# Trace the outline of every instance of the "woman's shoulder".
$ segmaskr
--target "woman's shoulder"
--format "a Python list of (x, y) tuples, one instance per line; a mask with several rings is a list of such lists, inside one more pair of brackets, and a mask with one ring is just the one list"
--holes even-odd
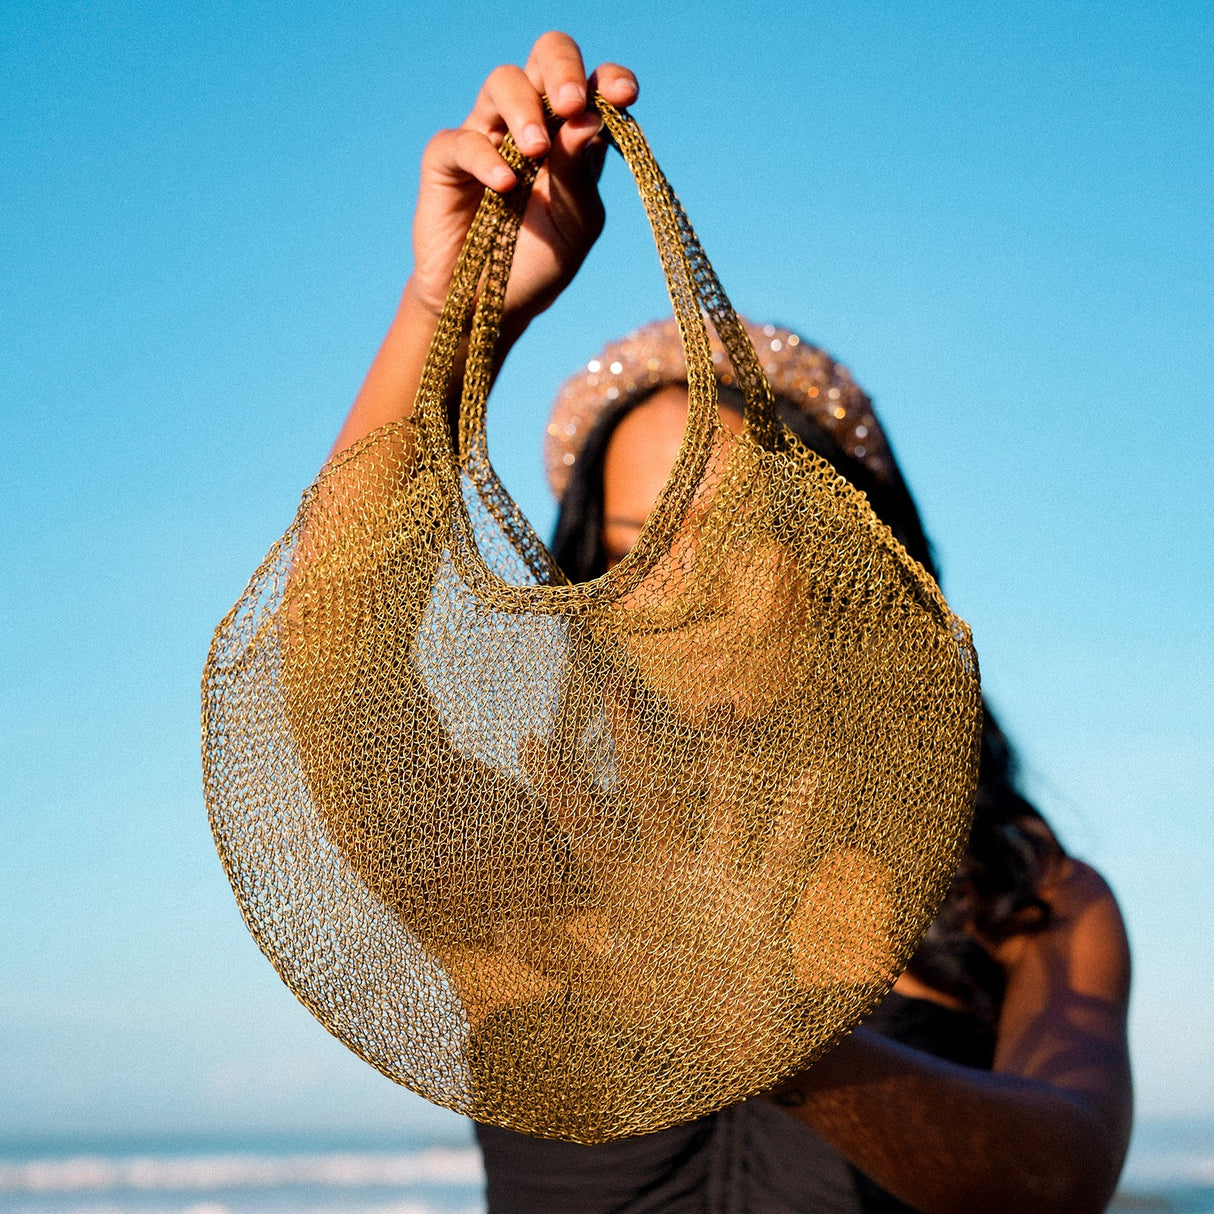
[(1044, 944), (1064, 940), (1091, 943), (1098, 938), (1125, 938), (1124, 921), (1115, 896), (1107, 880), (1096, 867), (1076, 857), (1062, 856), (1051, 868), (1039, 890), (1040, 896), (1049, 909), (1048, 927), (1042, 935)]
[(1061, 914), (1077, 910), (1097, 902), (1116, 902), (1106, 878), (1092, 865), (1074, 856), (1062, 856), (1052, 867), (1042, 884), (1041, 895), (1056, 913)]
[(1050, 929), (1063, 932), (1103, 925), (1107, 929), (1116, 926), (1124, 932), (1124, 921), (1111, 887), (1100, 872), (1090, 864), (1073, 856), (1062, 856), (1043, 881), (1040, 896), (1050, 910)]
[(1125, 922), (1113, 892), (1103, 875), (1092, 865), (1072, 857), (1063, 857), (1053, 868), (1038, 892), (1051, 911), (1046, 927), (1039, 931), (1020, 935), (1007, 942), (999, 957), (1009, 978), (1003, 1018), (1015, 1020), (1028, 1011), (1038, 1016), (1065, 1006), (1072, 1014), (1082, 1007), (1090, 1013), (1097, 1008), (1123, 1022), (1129, 996), (1130, 952)]

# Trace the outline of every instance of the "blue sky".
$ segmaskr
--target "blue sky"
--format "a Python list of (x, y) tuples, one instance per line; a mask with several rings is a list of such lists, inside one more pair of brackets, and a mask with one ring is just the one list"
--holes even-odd
[[(1211, 451), (1214, 390), (1214, 24), (1208, 4), (831, 3), (758, 10), (723, 4), (510, 4), (3, 4), (0, 8), (0, 394), (4, 644), (0, 652), (0, 1074), (0, 1133), (140, 1128), (385, 1126), (432, 1119), (429, 1109), (350, 1057), (294, 1003), (244, 932), (207, 834), (198, 765), (198, 680), (210, 635), (317, 470), (391, 314), (409, 267), (408, 229), (419, 153), (432, 130), (461, 120), (485, 72), (553, 25), (582, 37), (589, 59), (615, 58), (637, 69), (643, 94), (634, 110), (740, 310), (789, 324), (835, 352), (875, 398), (937, 546), (951, 603), (973, 625), (988, 693), (1022, 748), (1030, 788), (1072, 848), (1101, 866), (1123, 901), (1135, 948), (1134, 1042), (1141, 1110), (1154, 1115), (1214, 1115), (1214, 914), (1209, 792), (1214, 772)], [(605, 177), (609, 230), (576, 284), (511, 357), (491, 406), (491, 445), (504, 477), (542, 531), (551, 516), (537, 451), (552, 390), (605, 340), (665, 310), (658, 268), (628, 176), (613, 162)]]

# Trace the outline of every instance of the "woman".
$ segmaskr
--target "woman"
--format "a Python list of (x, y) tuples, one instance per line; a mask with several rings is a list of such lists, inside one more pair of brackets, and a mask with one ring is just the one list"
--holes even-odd
[[(1010, 750), (989, 714), (984, 732), (977, 826), (958, 880), (924, 947), (875, 1017), (811, 1069), (764, 1097), (680, 1128), (595, 1148), (548, 1142), (482, 1127), (492, 1211), (775, 1211), (917, 1209), (928, 1212), (1103, 1210), (1116, 1184), (1130, 1129), (1130, 1085), (1125, 1033), (1129, 964), (1124, 928), (1109, 889), (1091, 868), (1065, 855), (1038, 813), (1015, 791)], [(491, 73), (463, 126), (437, 134), (425, 150), (414, 228), (415, 265), (393, 324), (336, 443), (341, 451), (377, 427), (408, 415), (459, 249), (484, 188), (509, 192), (516, 178), (496, 149), (507, 130), (525, 153), (545, 159), (526, 212), (507, 295), (503, 329), (507, 347), (571, 280), (601, 228), (604, 212), (596, 188), (605, 148), (597, 116), (585, 108), (589, 86), (620, 107), (636, 101), (637, 81), (625, 68), (605, 63), (589, 79), (573, 40), (552, 32), (537, 41), (525, 68), (504, 66)], [(575, 482), (565, 498), (555, 555), (574, 579), (591, 576), (626, 553), (667, 471), (686, 417), (686, 394), (673, 375), (658, 391), (606, 416), (574, 454)], [(868, 446), (841, 444), (794, 399), (783, 402), (784, 421), (859, 486), (912, 554), (931, 568), (929, 548), (896, 467), (876, 476)], [(551, 136), (544, 123), (543, 94), (563, 123)]]

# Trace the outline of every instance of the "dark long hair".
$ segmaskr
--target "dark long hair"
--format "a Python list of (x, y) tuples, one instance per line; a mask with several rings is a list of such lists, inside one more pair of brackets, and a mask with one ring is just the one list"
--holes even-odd
[[(1018, 790), (1016, 754), (985, 702), (973, 829), (964, 856), (943, 906), (909, 965), (909, 972), (929, 986), (952, 997), (984, 1023), (993, 1024), (1002, 1000), (1006, 977), (993, 952), (1012, 935), (1042, 930), (1051, 914), (1039, 892), (1051, 868), (1065, 853), (1043, 816)], [(586, 581), (606, 571), (603, 543), (603, 464), (609, 442), (621, 417), (644, 398), (637, 398), (606, 412), (587, 436), (561, 502), (552, 547), (554, 558), (573, 582)], [(913, 499), (896, 465), (889, 480), (878, 481), (865, 465), (845, 452), (832, 435), (792, 402), (776, 398), (783, 425), (866, 495), (874, 510), (910, 554), (940, 581), (933, 554)], [(743, 398), (735, 390), (721, 386), (719, 402), (741, 411)]]

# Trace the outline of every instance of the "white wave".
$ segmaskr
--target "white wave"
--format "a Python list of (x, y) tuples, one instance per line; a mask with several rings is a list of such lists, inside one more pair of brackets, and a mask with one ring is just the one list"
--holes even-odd
[(1162, 1149), (1149, 1151), (1136, 1151), (1131, 1153), (1122, 1182), (1132, 1184), (1181, 1184), (1214, 1186), (1214, 1152), (1209, 1151), (1178, 1149), (1171, 1150)]
[(117, 1190), (203, 1192), (231, 1189), (259, 1189), (297, 1185), (346, 1188), (419, 1184), (473, 1184), (484, 1178), (478, 1152), (473, 1148), (432, 1147), (413, 1153), (358, 1152), (282, 1155), (239, 1153), (168, 1157), (150, 1156), (110, 1157), (94, 1155), (0, 1163), (0, 1193), (98, 1193)]
[[(7, 1207), (7, 1214), (263, 1214), (284, 1214), (281, 1205), (262, 1207), (246, 1205), (234, 1206), (210, 1201), (185, 1205), (162, 1206), (99, 1204), (72, 1204), (59, 1207), (49, 1207), (41, 1203), (36, 1207)], [(451, 1214), (448, 1207), (439, 1207), (413, 1201), (371, 1205), (360, 1205), (353, 1211), (349, 1205), (335, 1206), (310, 1204), (292, 1207), (292, 1214)], [(484, 1214), (483, 1206), (476, 1205), (455, 1214)]]

